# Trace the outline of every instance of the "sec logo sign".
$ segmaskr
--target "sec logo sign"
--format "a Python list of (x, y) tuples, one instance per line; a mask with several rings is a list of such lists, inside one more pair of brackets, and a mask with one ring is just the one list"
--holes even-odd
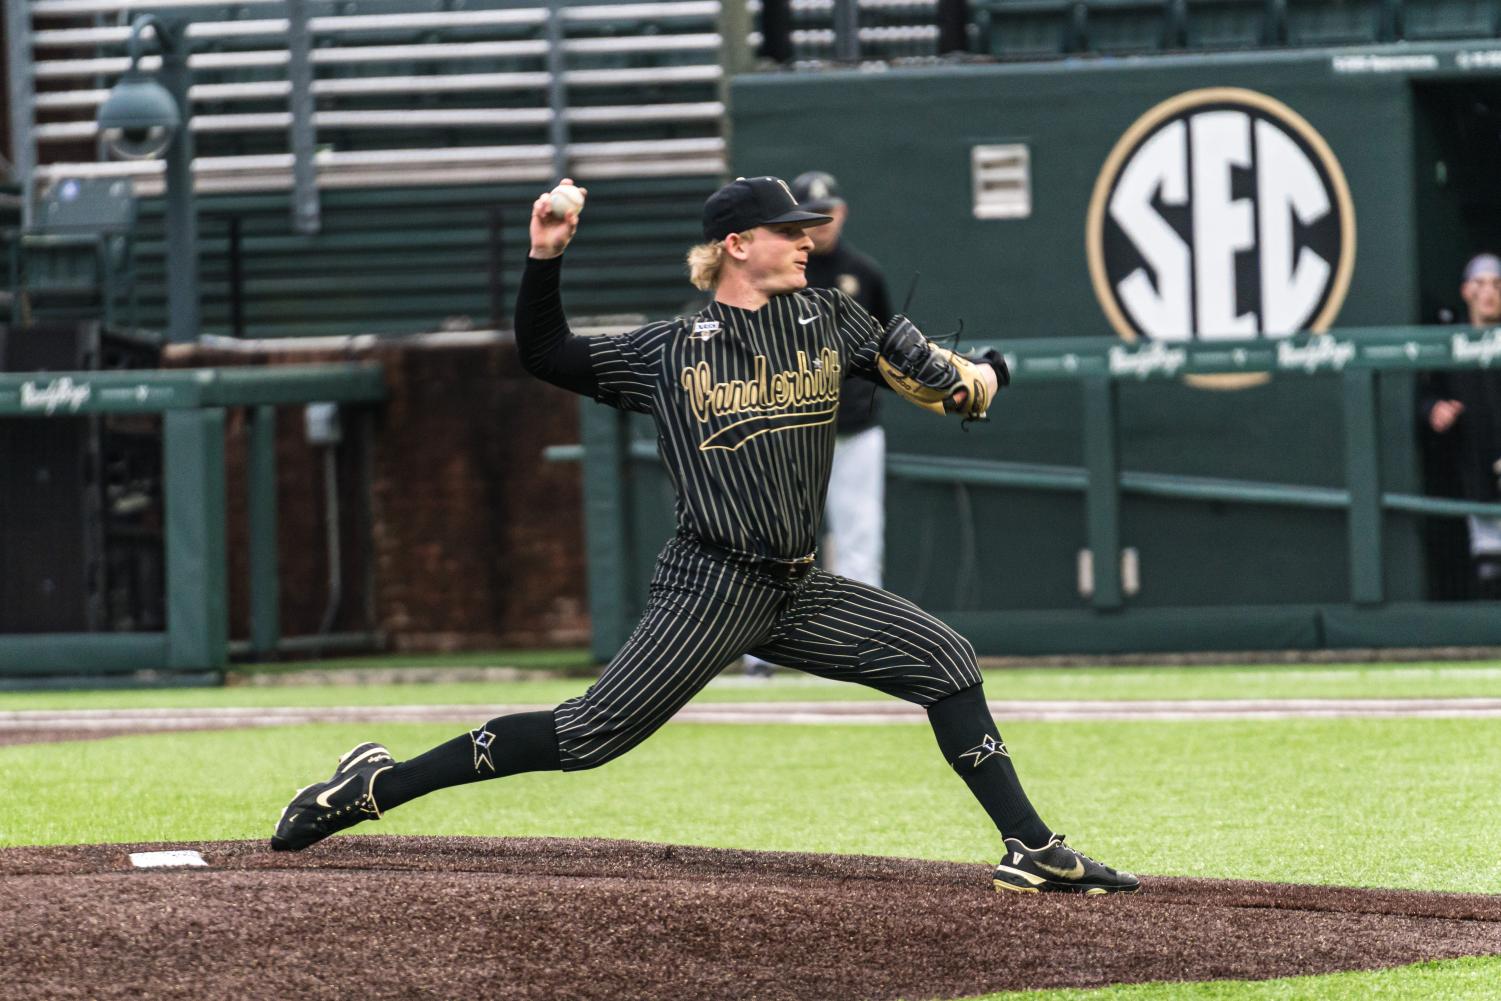
[(1344, 301), (1355, 257), (1355, 218), (1344, 174), (1324, 139), (1295, 111), (1266, 95), (1238, 88), (1210, 88), (1183, 93), (1154, 107), (1131, 126), (1113, 148), (1096, 182), (1087, 219), (1087, 254), (1094, 289), (1111, 324), (1128, 341), (1143, 336), (1159, 340), (1231, 340), (1326, 330)]

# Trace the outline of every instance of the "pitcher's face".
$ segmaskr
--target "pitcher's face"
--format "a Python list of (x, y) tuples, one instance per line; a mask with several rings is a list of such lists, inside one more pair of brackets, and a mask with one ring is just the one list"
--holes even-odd
[(808, 257), (814, 244), (805, 227), (800, 224), (789, 223), (758, 227), (751, 231), (750, 238), (744, 245), (748, 253), (745, 262), (746, 273), (750, 283), (768, 297), (803, 288), (808, 284), (804, 273)]

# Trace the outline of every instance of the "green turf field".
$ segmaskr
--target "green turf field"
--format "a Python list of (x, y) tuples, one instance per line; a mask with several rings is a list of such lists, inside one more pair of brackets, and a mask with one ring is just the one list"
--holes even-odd
[(1396, 969), (1312, 977), (1287, 978), (1260, 982), (1218, 982), (1183, 984), (1142, 984), (1095, 990), (1066, 990), (1005, 993), (988, 995), (975, 1001), (1168, 1001), (1348, 1001), (1355, 998), (1383, 1001), (1491, 1001), (1501, 997), (1501, 959), (1468, 959), (1422, 964)]
[[(1140, 873), (1501, 893), (1495, 808), (1501, 753), (1494, 720), (1377, 719), (1102, 723), (1000, 723), (1020, 772), (1045, 819), (1091, 855)], [(928, 728), (918, 725), (671, 725), (631, 754), (599, 770), (566, 776), (530, 775), (454, 789), (411, 804), (358, 832), (609, 837), (758, 849), (876, 854), (993, 863), (998, 845), (988, 822), (938, 755)], [(293, 788), (327, 774), (336, 756), (361, 739), (381, 739), (403, 758), (454, 735), (453, 726), (384, 723), (120, 737), (99, 741), (0, 748), (0, 845), (265, 837)], [(1082, 698), (1483, 696), (1501, 694), (1501, 670), (1493, 665), (1404, 665), (1389, 667), (1106, 669), (991, 673), (986, 686), (993, 697)], [(1253, 984), (1148, 985), (1093, 992), (1036, 992), (1003, 998), (1155, 1001), (1170, 998), (1501, 998), (1501, 958)], [(547, 702), (579, 690), (588, 682), (573, 680), (489, 685), (7, 694), (0, 709), (55, 707)], [(827, 699), (859, 689), (779, 678), (761, 686), (726, 680), (705, 694), (717, 699)]]
[[(991, 699), (1046, 700), (1107, 699), (1426, 698), (1501, 698), (1501, 664), (1483, 663), (1366, 665), (1008, 669), (986, 671), (986, 691)], [(57, 708), (106, 708), (230, 706), (303, 706), (418, 704), (550, 704), (585, 690), (589, 678), (562, 678), (493, 683), (468, 682), (403, 685), (276, 685), (250, 687), (76, 691), (0, 692), (0, 711)], [(870, 689), (781, 671), (771, 682), (753, 682), (727, 672), (697, 697), (705, 701), (782, 701), (886, 698)], [(360, 661), (390, 667), (391, 661)], [(394, 666), (406, 666), (407, 658), (399, 658)], [(506, 661), (496, 654), (496, 665)]]

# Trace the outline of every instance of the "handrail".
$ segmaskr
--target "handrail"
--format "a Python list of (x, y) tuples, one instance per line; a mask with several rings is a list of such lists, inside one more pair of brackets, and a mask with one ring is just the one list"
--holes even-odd
[[(1501, 504), (1378, 491), (1374, 464), (1363, 453), (1375, 448), (1372, 380), (1377, 372), (1405, 372), (1441, 368), (1501, 368), (1501, 329), (1387, 327), (1337, 330), (1330, 333), (1221, 343), (1124, 343), (1112, 337), (1015, 340), (1004, 345), (1015, 384), (1067, 381), (1079, 383), (1115, 425), (1114, 385), (1124, 382), (1173, 381), (1193, 375), (1337, 375), (1345, 380), (1346, 455), (1348, 487), (1331, 487), (1123, 470), (1107, 461), (1097, 468), (892, 453), (886, 459), (887, 474), (907, 480), (1083, 493), (1097, 501), (1104, 495), (1128, 494), (1197, 501), (1276, 505), (1343, 511), (1353, 520), (1394, 512), (1443, 517), (1501, 517)], [(632, 439), (626, 447), (632, 460), (658, 462), (655, 442)], [(556, 446), (544, 452), (549, 462), (584, 459), (583, 446)], [(1363, 536), (1351, 549), (1369, 564), (1376, 542)], [(1094, 430), (1107, 441), (1115, 432)]]
[(0, 416), (39, 418), (101, 413), (149, 413), (215, 407), (253, 406), (322, 400), (333, 402), (377, 402), (387, 397), (382, 367), (379, 363), (332, 363), (268, 367), (18, 373), (0, 373)]
[[(1288, 506), (1330, 510), (1348, 510), (1351, 495), (1348, 489), (1211, 477), (1121, 470), (1118, 483), (1123, 493), (1187, 500)], [(886, 458), (887, 475), (914, 482), (940, 482), (982, 487), (1008, 487), (1078, 493), (1088, 489), (1088, 474), (1085, 467), (928, 456), (912, 453), (889, 453)], [(1387, 492), (1380, 498), (1384, 510), (1438, 516), (1501, 517), (1501, 503), (1476, 502)], [(583, 461), (585, 453), (583, 444), (554, 445), (543, 449), (544, 460), (551, 462)], [(634, 439), (629, 449), (632, 460), (658, 463), (660, 458), (653, 442)]]
[(1001, 344), (1016, 381), (1073, 381), (1092, 376), (1118, 382), (1163, 381), (1198, 375), (1301, 375), (1334, 374), (1349, 371), (1407, 371), (1448, 368), (1501, 367), (1501, 327), (1478, 330), (1467, 327), (1384, 327), (1339, 329), (1322, 334), (1303, 334), (1281, 338), (1260, 337), (1238, 341), (1147, 342), (1126, 343), (1111, 337), (1026, 339)]

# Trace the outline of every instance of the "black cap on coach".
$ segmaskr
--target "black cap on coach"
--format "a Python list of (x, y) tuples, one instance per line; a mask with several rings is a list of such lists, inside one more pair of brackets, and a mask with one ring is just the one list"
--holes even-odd
[(819, 171), (809, 171), (800, 175), (792, 181), (790, 187), (797, 201), (804, 209), (817, 212), (827, 212), (836, 206), (845, 204), (835, 177), (827, 172)]
[(830, 216), (800, 209), (787, 183), (777, 177), (763, 176), (750, 178), (739, 178), (716, 191), (705, 203), (703, 213), (703, 232), (705, 239), (711, 241), (722, 240), (731, 233), (742, 232), (759, 226), (798, 222), (820, 225), (832, 221)]

